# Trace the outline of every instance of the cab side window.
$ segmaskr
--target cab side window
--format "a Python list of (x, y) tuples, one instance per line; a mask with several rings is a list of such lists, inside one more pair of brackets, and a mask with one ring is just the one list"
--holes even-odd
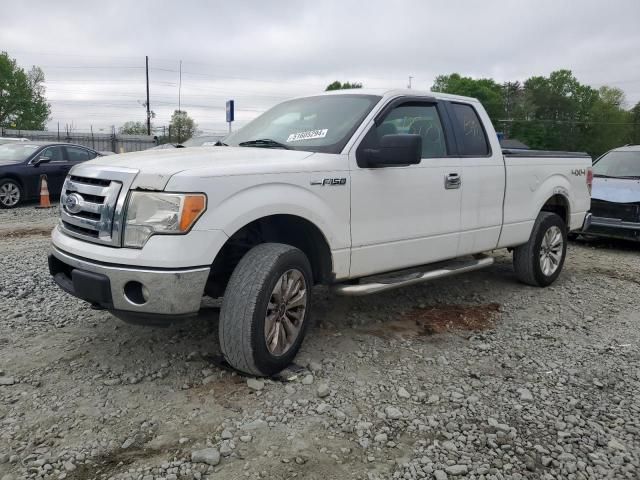
[(435, 158), (448, 156), (444, 132), (438, 111), (435, 105), (416, 103), (407, 103), (398, 106), (389, 112), (381, 124), (370, 131), (366, 140), (368, 148), (376, 148), (380, 140), (384, 135), (395, 134), (411, 134), (420, 135), (422, 139), (422, 158)]
[(489, 155), (490, 151), (486, 136), (481, 122), (474, 108), (470, 104), (451, 103), (453, 114), (453, 120), (456, 130), (463, 137), (457, 141), (462, 141), (462, 145), (459, 145), (461, 155), (466, 156), (485, 156)]

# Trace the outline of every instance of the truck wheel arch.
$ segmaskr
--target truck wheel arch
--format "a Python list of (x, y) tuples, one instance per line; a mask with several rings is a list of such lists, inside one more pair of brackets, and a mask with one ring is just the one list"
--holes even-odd
[(233, 270), (243, 256), (252, 248), (259, 244), (272, 242), (291, 245), (301, 250), (308, 258), (312, 268), (314, 283), (329, 284), (334, 280), (332, 254), (326, 235), (312, 222), (302, 217), (288, 214), (275, 214), (256, 219), (240, 228), (230, 236), (217, 254), (212, 264), (210, 277), (206, 290), (209, 295), (214, 297), (221, 296)]
[(548, 198), (539, 210), (548, 212), (555, 213), (561, 217), (568, 229), (570, 226), (570, 216), (571, 212), (570, 203), (568, 197), (561, 193), (556, 193)]

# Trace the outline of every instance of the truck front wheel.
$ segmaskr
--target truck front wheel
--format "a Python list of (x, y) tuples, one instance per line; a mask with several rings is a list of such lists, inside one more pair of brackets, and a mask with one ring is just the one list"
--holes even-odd
[(567, 228), (561, 217), (554, 213), (542, 211), (538, 216), (534, 224), (529, 242), (514, 249), (513, 258), (514, 267), (517, 278), (522, 282), (530, 285), (544, 287), (553, 283), (560, 274), (565, 260), (567, 245)]
[(226, 288), (221, 310), (219, 326), (219, 336), (222, 352), (227, 362), (237, 370), (253, 375), (262, 376), (273, 375), (289, 365), (299, 350), (307, 329), (311, 299), (312, 277), (310, 263), (303, 252), (289, 245), (274, 243), (265, 243), (252, 248), (240, 261), (233, 272)]

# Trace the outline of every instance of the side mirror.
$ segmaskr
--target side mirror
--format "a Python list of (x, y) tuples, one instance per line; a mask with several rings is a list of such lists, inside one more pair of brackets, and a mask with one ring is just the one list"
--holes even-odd
[(33, 166), (38, 166), (43, 163), (47, 163), (51, 162), (51, 158), (49, 157), (44, 156), (40, 156), (33, 161)]
[(365, 149), (364, 152), (366, 160), (366, 166), (372, 168), (413, 165), (421, 163), (422, 145), (422, 136), (414, 134), (391, 134), (382, 136), (378, 149)]

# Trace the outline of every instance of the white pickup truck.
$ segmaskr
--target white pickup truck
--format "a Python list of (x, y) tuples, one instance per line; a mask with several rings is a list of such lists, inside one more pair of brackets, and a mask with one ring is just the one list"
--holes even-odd
[(411, 90), (378, 91), (348, 90), (289, 100), (270, 109), (215, 147), (139, 152), (96, 159), (73, 167), (62, 190), (60, 223), (53, 232), (49, 268), (57, 284), (66, 291), (127, 321), (152, 324), (198, 313), (204, 295), (223, 298), (219, 322), (219, 338), (224, 357), (234, 368), (253, 375), (272, 375), (285, 367), (296, 355), (309, 324), (313, 285), (324, 284), (342, 295), (364, 295), (484, 267), (494, 262), (486, 253), (503, 247), (513, 250), (515, 274), (522, 281), (533, 286), (548, 286), (559, 276), (565, 257), (568, 231), (583, 228), (590, 205), (591, 159), (586, 154), (558, 152), (502, 151), (488, 116), (476, 99)]

